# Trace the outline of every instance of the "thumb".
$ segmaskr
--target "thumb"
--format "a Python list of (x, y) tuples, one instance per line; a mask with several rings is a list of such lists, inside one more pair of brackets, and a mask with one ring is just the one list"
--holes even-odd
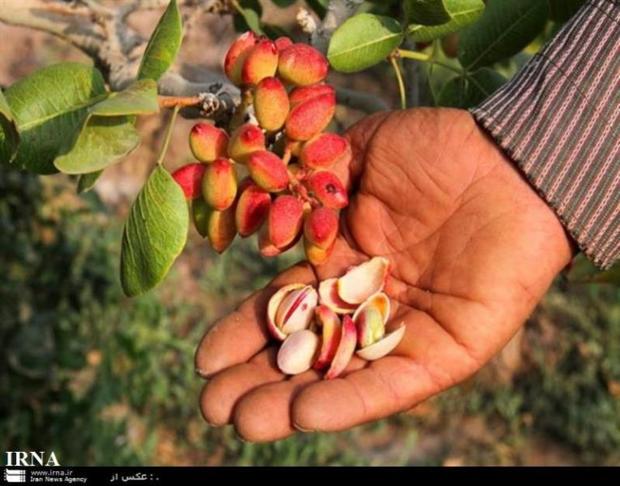
[(351, 144), (352, 152), (352, 156), (350, 160), (344, 160), (334, 165), (331, 169), (341, 180), (349, 191), (356, 183), (362, 173), (366, 149), (369, 142), (379, 127), (389, 114), (389, 112), (380, 112), (363, 118), (348, 129), (345, 135)]

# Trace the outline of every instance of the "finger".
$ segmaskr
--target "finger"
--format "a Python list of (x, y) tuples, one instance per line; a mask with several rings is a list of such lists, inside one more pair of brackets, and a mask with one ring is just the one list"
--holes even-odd
[(381, 418), (409, 409), (418, 403), (470, 376), (480, 367), (441, 325), (425, 313), (400, 305), (396, 302), (389, 325), (390, 329), (402, 322), (406, 322), (407, 330), (403, 339), (390, 356), (371, 362), (364, 368), (337, 379), (313, 384), (299, 394), (292, 406), (292, 419), (295, 426), (301, 430), (324, 431), (338, 431)]
[(292, 427), (290, 416), (290, 406), (295, 395), (307, 385), (320, 379), (319, 373), (311, 370), (285, 381), (263, 385), (243, 396), (235, 408), (233, 419), (235, 428), (239, 436), (250, 442), (265, 442), (283, 439), (294, 433), (296, 429)]
[(436, 385), (424, 367), (405, 357), (389, 356), (372, 363), (367, 367), (331, 381), (323, 381), (310, 385), (300, 392), (293, 403), (291, 415), (294, 427), (304, 431), (338, 431), (347, 429), (360, 424), (379, 419), (410, 408), (438, 391)]
[(255, 293), (243, 302), (237, 310), (217, 322), (203, 337), (195, 354), (195, 365), (197, 373), (204, 377), (208, 377), (228, 367), (248, 361), (253, 356), (266, 346), (270, 338), (268, 334), (266, 323), (266, 310), (269, 299), (281, 286), (291, 283), (315, 283), (315, 275), (308, 264), (299, 264), (287, 270), (278, 276), (264, 289)]
[(236, 404), (241, 397), (253, 389), (265, 384), (279, 381), (285, 379), (285, 375), (278, 370), (275, 361), (277, 349), (273, 346), (262, 351), (248, 362), (233, 366), (218, 373), (203, 387), (200, 399), (200, 409), (204, 418), (211, 426), (222, 426), (231, 422), (232, 413)]
[[(294, 376), (288, 380), (261, 386), (244, 395), (238, 403), (234, 413), (234, 424), (238, 434), (246, 440), (254, 442), (263, 442), (283, 439), (293, 434), (296, 430), (291, 420), (291, 406), (298, 394), (306, 387), (321, 380), (323, 373), (311, 370), (299, 375)], [(349, 365), (345, 374), (354, 372), (366, 365), (365, 361), (355, 358)]]

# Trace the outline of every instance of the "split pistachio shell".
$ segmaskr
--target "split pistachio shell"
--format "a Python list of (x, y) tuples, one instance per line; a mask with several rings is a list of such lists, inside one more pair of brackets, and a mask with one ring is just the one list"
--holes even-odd
[(367, 308), (370, 307), (376, 308), (382, 317), (383, 323), (385, 326), (390, 315), (390, 301), (388, 297), (385, 293), (381, 292), (377, 292), (369, 297), (368, 299), (359, 306), (353, 315), (353, 320), (356, 321), (357, 316)]
[(327, 379), (333, 379), (339, 376), (345, 369), (352, 357), (356, 347), (357, 335), (356, 328), (351, 316), (345, 314), (342, 324), (342, 333), (338, 347), (330, 366), (324, 378)]
[(375, 257), (370, 260), (352, 268), (343, 276), (338, 279), (338, 296), (344, 301), (350, 304), (361, 304), (374, 294), (383, 290), (389, 267), (389, 259), (382, 257)]
[(313, 318), (318, 298), (316, 290), (311, 286), (308, 285), (288, 293), (282, 301), (276, 313), (276, 325), (286, 334), (290, 334), (297, 331), (308, 328)]
[(363, 359), (370, 361), (376, 360), (385, 356), (395, 349), (403, 338), (406, 330), (404, 323), (401, 323), (397, 329), (389, 333), (382, 339), (369, 346), (363, 348), (357, 351), (356, 355)]
[(344, 301), (338, 296), (338, 278), (331, 278), (321, 282), (319, 285), (319, 293), (320, 303), (326, 306), (336, 313), (339, 314), (350, 314), (354, 312), (357, 307)]
[(279, 289), (269, 300), (267, 311), (267, 315), (268, 329), (274, 338), (282, 341), (286, 338), (286, 334), (276, 325), (276, 315), (280, 305), (286, 296), (291, 292), (305, 287), (305, 284), (296, 283), (298, 284), (289, 284)]
[(341, 339), (342, 325), (340, 319), (337, 314), (327, 307), (323, 305), (319, 305), (315, 310), (316, 321), (322, 336), (320, 351), (317, 359), (313, 366), (314, 369), (321, 369), (325, 368), (332, 362), (337, 350)]
[(304, 329), (291, 334), (285, 339), (280, 348), (277, 355), (277, 364), (279, 369), (284, 373), (290, 375), (294, 375), (302, 373), (310, 369), (314, 361), (315, 356), (319, 347), (319, 339), (317, 335), (310, 330)]
[(368, 306), (360, 313), (359, 313), (355, 322), (358, 333), (358, 343), (361, 348), (363, 348), (373, 344), (383, 338), (385, 331), (385, 327), (382, 316), (379, 310), (372, 306)]
[(353, 315), (353, 321), (355, 322), (358, 334), (358, 343), (361, 348), (371, 345), (382, 338), (385, 333), (385, 325), (389, 317), (390, 311), (390, 301), (386, 294), (380, 292), (370, 297), (357, 309)]

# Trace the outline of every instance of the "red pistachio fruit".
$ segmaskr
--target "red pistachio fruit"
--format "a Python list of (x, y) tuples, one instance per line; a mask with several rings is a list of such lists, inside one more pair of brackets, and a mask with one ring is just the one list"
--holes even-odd
[(218, 128), (211, 124), (203, 122), (196, 123), (190, 132), (189, 140), (190, 148), (196, 159), (202, 162), (211, 162), (220, 157), (225, 157), (229, 138), (226, 132)]
[(325, 206), (330, 208), (339, 209), (346, 207), (348, 204), (348, 196), (346, 190), (338, 177), (333, 173), (326, 170), (322, 170), (314, 173), (306, 179), (305, 184), (309, 191)]
[(304, 237), (312, 244), (324, 249), (330, 248), (334, 242), (338, 233), (338, 214), (332, 209), (325, 207), (314, 208), (306, 217), (304, 224)]
[(285, 81), (297, 86), (304, 86), (316, 84), (324, 79), (327, 75), (329, 68), (329, 63), (323, 54), (319, 51), (311, 46), (301, 43), (296, 43), (286, 48), (281, 51), (278, 66), (278, 75)]
[(291, 109), (285, 124), (286, 134), (289, 139), (305, 141), (310, 139), (324, 130), (330, 122), (335, 112), (336, 100), (334, 93), (325, 93), (295, 104)]
[(281, 195), (274, 200), (270, 207), (267, 219), (267, 223), (269, 240), (276, 248), (281, 249), (286, 247), (294, 241), (300, 233), (303, 221), (303, 204), (297, 197), (290, 195)]
[(289, 94), (289, 100), (292, 108), (300, 103), (322, 95), (329, 95), (335, 97), (335, 91), (332, 85), (326, 84), (320, 84), (306, 87), (299, 87), (292, 90)]
[(257, 231), (267, 216), (271, 202), (271, 198), (268, 192), (266, 192), (248, 178), (240, 186), (240, 193), (236, 207), (235, 218), (237, 230), (242, 237), (246, 237)]
[(270, 39), (261, 39), (249, 52), (243, 64), (241, 75), (243, 83), (246, 85), (256, 86), (263, 78), (274, 76), (278, 65), (278, 51), (275, 44)]
[(263, 132), (258, 126), (249, 123), (245, 123), (233, 131), (228, 144), (228, 156), (239, 163), (246, 163), (247, 159), (253, 152), (265, 149), (265, 136)]
[(206, 167), (204, 164), (198, 163), (191, 163), (177, 169), (172, 175), (173, 179), (177, 182), (184, 192), (186, 199), (193, 199), (201, 195), (201, 186), (202, 180)]
[(231, 45), (225, 57), (224, 64), (224, 70), (227, 76), (235, 85), (240, 86), (242, 83), (242, 70), (246, 57), (250, 50), (258, 41), (258, 37), (252, 31), (248, 31), (235, 40)]
[(288, 95), (281, 81), (275, 77), (268, 77), (259, 82), (254, 92), (254, 108), (256, 116), (260, 126), (269, 132), (273, 132), (279, 130), (284, 124), (289, 112), (289, 102)]
[(207, 236), (212, 247), (216, 252), (221, 253), (227, 249), (233, 241), (236, 235), (236, 231), (234, 215), (234, 208), (231, 207), (223, 211), (212, 210), (209, 216), (207, 232)]
[(299, 155), (301, 163), (307, 167), (314, 169), (321, 169), (328, 168), (335, 164), (343, 161), (348, 162), (351, 157), (351, 148), (347, 139), (337, 134), (331, 133), (321, 133), (304, 144)]
[(235, 200), (237, 189), (237, 183), (235, 170), (233, 165), (229, 159), (220, 158), (207, 166), (202, 181), (202, 193), (205, 200), (212, 208), (222, 211), (230, 207)]
[(284, 190), (288, 185), (289, 180), (287, 168), (282, 159), (273, 153), (265, 150), (260, 150), (251, 154), (247, 162), (247, 166), (251, 176), (255, 183), (268, 192), (278, 192)]

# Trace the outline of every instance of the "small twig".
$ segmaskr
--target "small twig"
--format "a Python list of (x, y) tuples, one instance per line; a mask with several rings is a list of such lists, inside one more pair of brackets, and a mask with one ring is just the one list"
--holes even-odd
[(180, 106), (175, 106), (168, 124), (164, 138), (164, 141), (159, 154), (157, 161), (157, 165), (162, 166), (165, 157), (171, 140), (174, 127), (178, 113), (180, 109)]
[(282, 158), (283, 161), (285, 165), (289, 165), (288, 164), (290, 161), (292, 156), (292, 152), (289, 146), (287, 146), (284, 151)]
[(204, 100), (204, 96), (192, 96), (188, 97), (176, 96), (159, 96), (158, 99), (159, 106), (162, 108), (173, 108), (177, 107), (184, 108), (197, 106), (201, 106)]
[(397, 81), (400, 94), (401, 108), (406, 109), (407, 108), (406, 95), (406, 90), (403, 77), (397, 56), (393, 55), (389, 56), (389, 60), (394, 70)]
[(405, 49), (397, 49), (395, 53), (398, 57), (405, 58), (428, 63), (436, 65), (460, 74), (463, 74), (463, 70), (451, 65), (435, 59), (427, 54), (419, 52), (409, 50)]
[(246, 118), (253, 103), (253, 98), (252, 93), (250, 89), (244, 89), (241, 93), (241, 101), (236, 108), (230, 121), (229, 128), (231, 132), (241, 125), (246, 122)]

